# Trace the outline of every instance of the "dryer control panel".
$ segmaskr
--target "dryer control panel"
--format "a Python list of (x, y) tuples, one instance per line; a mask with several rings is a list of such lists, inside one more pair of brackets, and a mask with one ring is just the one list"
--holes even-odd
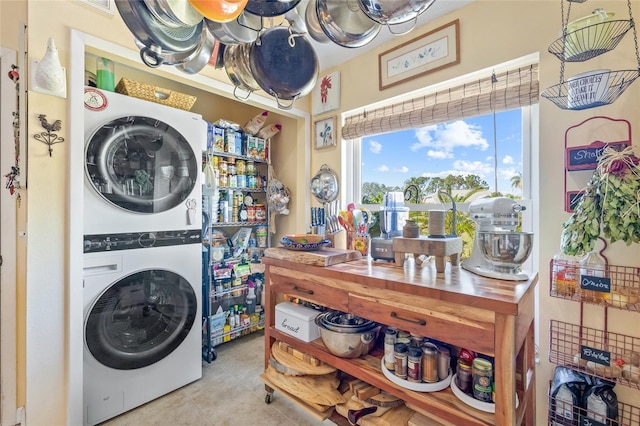
[(149, 232), (120, 233), (116, 234), (106, 234), (84, 235), (84, 253), (90, 253), (121, 250), (126, 250), (155, 247), (160, 247), (189, 244), (201, 244), (201, 231), (198, 229), (190, 229), (188, 230), (180, 230)]

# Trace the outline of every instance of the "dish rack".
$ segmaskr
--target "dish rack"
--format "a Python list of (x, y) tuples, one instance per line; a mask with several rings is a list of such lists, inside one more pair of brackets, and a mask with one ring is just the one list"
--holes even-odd
[[(567, 29), (572, 3), (581, 3), (586, 0), (566, 0), (569, 4), (565, 19), (564, 15), (564, 0), (561, 0), (562, 36), (551, 44), (548, 51), (561, 61), (559, 83), (550, 87), (540, 94), (560, 108), (567, 110), (581, 110), (611, 104), (640, 76), (640, 58), (637, 31), (632, 15), (631, 0), (627, 0), (629, 16), (629, 20), (614, 20), (601, 22), (578, 29), (568, 33)], [(570, 83), (564, 79), (565, 62), (584, 62), (614, 49), (629, 30), (633, 30), (635, 52), (638, 68), (634, 69), (611, 71), (598, 75), (606, 83), (606, 87), (596, 102), (580, 102), (570, 101)]]

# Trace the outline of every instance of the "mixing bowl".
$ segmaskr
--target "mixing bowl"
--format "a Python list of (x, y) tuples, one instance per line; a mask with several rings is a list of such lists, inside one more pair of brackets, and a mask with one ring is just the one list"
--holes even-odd
[(478, 245), (485, 259), (492, 264), (496, 271), (507, 272), (513, 272), (526, 261), (532, 251), (533, 239), (533, 233), (523, 232), (501, 231), (484, 231), (477, 234), (478, 241)]
[(374, 347), (380, 326), (376, 323), (356, 316), (338, 311), (327, 311), (317, 316), (315, 321), (319, 328), (321, 338), (324, 344), (329, 351), (336, 356), (344, 358), (356, 358), (367, 354)]

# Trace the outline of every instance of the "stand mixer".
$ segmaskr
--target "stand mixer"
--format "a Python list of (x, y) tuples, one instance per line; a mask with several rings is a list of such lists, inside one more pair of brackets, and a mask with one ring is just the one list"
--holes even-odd
[(378, 260), (385, 260), (394, 261), (393, 238), (402, 236), (404, 226), (409, 216), (410, 209), (404, 205), (404, 192), (388, 192), (384, 194), (383, 204), (380, 208), (380, 225), (381, 237), (376, 237), (371, 239), (371, 258)]
[(476, 200), (469, 205), (469, 212), (471, 217), (476, 223), (476, 235), (471, 257), (462, 263), (463, 268), (475, 274), (492, 278), (515, 281), (527, 280), (529, 275), (521, 271), (520, 267), (527, 259), (531, 253), (533, 242), (533, 234), (525, 232), (516, 232), (520, 213), (525, 207), (506, 197), (495, 197)]

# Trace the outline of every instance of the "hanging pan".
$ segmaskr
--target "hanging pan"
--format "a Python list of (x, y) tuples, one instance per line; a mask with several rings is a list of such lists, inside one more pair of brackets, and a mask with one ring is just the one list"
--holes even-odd
[[(302, 34), (296, 33), (289, 27), (280, 26), (267, 29), (261, 34), (256, 42), (252, 43), (249, 56), (251, 73), (258, 84), (264, 91), (274, 97), (280, 109), (291, 109), (295, 100), (310, 93), (316, 83), (319, 71), (318, 58), (311, 44)], [(282, 104), (281, 100), (291, 101), (289, 105)]]
[[(224, 54), (224, 67), (228, 77), (234, 85), (234, 89), (233, 94), (236, 99), (243, 101), (249, 98), (252, 92), (260, 89), (251, 72), (249, 62), (249, 56), (250, 44), (239, 44), (235, 45), (229, 45), (225, 47)], [(246, 92), (244, 96), (238, 90)]]
[(352, 48), (359, 48), (371, 42), (379, 33), (381, 25), (368, 17), (360, 8), (357, 0), (315, 0), (311, 3), (316, 3), (316, 14), (318, 18), (322, 17), (319, 21), (321, 28), (328, 38), (335, 43), (343, 47)]
[(190, 2), (183, 0), (143, 0), (152, 14), (163, 24), (173, 28), (180, 27), (188, 27), (196, 25), (203, 19), (203, 15), (191, 6)]
[(245, 10), (252, 14), (264, 17), (272, 17), (282, 15), (293, 9), (302, 0), (248, 0)]
[[(433, 4), (435, 0), (358, 0), (360, 8), (371, 19), (383, 25), (387, 25), (391, 33), (395, 35), (402, 35), (412, 31), (417, 22), (418, 16), (424, 12)], [(410, 21), (414, 21), (407, 31), (400, 32), (395, 32), (392, 28)]]
[(216, 43), (219, 43), (208, 30), (206, 24), (202, 30), (200, 42), (193, 57), (187, 61), (176, 65), (177, 69), (187, 74), (196, 74), (202, 70), (209, 62), (213, 54)]
[(118, 11), (127, 26), (137, 40), (145, 46), (141, 51), (141, 59), (148, 67), (157, 67), (164, 62), (164, 52), (191, 52), (196, 48), (201, 36), (203, 23), (201, 20), (196, 26), (172, 28), (161, 23), (149, 10), (145, 3), (140, 1), (115, 0)]
[(244, 11), (236, 19), (229, 22), (222, 23), (206, 19), (205, 22), (212, 34), (221, 42), (227, 45), (245, 43), (251, 43), (255, 41), (262, 28), (262, 20), (259, 16), (250, 14)]
[(188, 0), (191, 5), (205, 17), (213, 21), (220, 22), (230, 22), (237, 18), (244, 9), (247, 3), (247, 0)]

